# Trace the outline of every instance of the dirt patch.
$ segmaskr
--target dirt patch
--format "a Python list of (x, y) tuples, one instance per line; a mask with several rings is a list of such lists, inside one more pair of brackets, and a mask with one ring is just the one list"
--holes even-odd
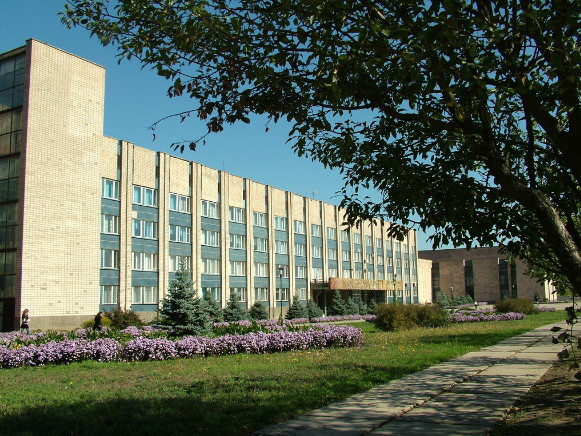
[[(546, 435), (556, 436), (561, 435), (581, 435), (581, 382), (573, 378), (574, 371), (568, 369), (574, 361), (570, 360), (566, 362), (556, 362), (531, 389), (525, 396), (515, 403), (503, 421), (500, 422), (486, 434), (491, 436)], [(581, 358), (577, 358), (576, 362), (581, 363)]]

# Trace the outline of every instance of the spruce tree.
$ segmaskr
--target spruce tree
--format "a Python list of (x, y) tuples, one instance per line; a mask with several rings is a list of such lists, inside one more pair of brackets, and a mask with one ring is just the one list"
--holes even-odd
[(367, 312), (369, 314), (376, 315), (377, 313), (377, 304), (375, 300), (376, 299), (372, 299), (368, 301)]
[(308, 317), (311, 319), (315, 318), (322, 317), (324, 314), (322, 310), (313, 300), (309, 300), (307, 304)]
[(226, 306), (223, 310), (224, 321), (229, 322), (233, 322), (243, 320), (248, 320), (248, 313), (245, 309), (240, 306), (238, 297), (235, 293), (231, 293), (230, 298)]
[(293, 298), (293, 301), (286, 314), (286, 319), (308, 318), (308, 312), (305, 306), (300, 303), (299, 297), (296, 294)]
[(203, 299), (206, 304), (208, 311), (209, 316), (212, 322), (221, 322), (224, 320), (222, 308), (221, 308), (219, 303), (214, 299), (210, 293), (206, 293)]
[(368, 308), (364, 301), (362, 300), (360, 300), (358, 306), (358, 314), (362, 315), (366, 315), (367, 313)]
[(359, 310), (358, 304), (356, 304), (352, 298), (353, 297), (348, 297), (345, 303), (346, 313), (344, 314), (349, 315), (354, 315), (358, 314)]
[(185, 264), (181, 264), (174, 280), (170, 283), (166, 297), (162, 301), (162, 305), (159, 312), (165, 319), (171, 327), (171, 334), (175, 336), (192, 335), (203, 335), (209, 332), (211, 325), (206, 304), (202, 299), (198, 298), (191, 279), (190, 271), (186, 269)]
[(268, 314), (266, 309), (260, 301), (256, 301), (251, 307), (249, 311), (250, 318), (253, 320), (257, 320), (268, 319)]
[(329, 307), (329, 314), (331, 315), (342, 316), (347, 314), (347, 309), (344, 301), (340, 294), (339, 290), (335, 290), (331, 303)]

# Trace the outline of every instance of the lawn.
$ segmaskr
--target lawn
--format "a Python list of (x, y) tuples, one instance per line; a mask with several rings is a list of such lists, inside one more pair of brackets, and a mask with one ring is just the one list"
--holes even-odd
[(405, 375), (540, 326), (566, 319), (563, 310), (527, 316), (524, 320), (460, 324), (438, 329), (418, 329), (406, 332), (390, 333), (379, 331), (372, 324), (360, 322), (351, 324), (363, 329), (365, 341), (364, 347), (305, 351), (260, 355), (237, 355), (152, 362), (110, 363), (85, 362), (62, 366), (0, 370), (0, 435), (59, 434), (75, 435), (98, 434), (246, 435), (265, 426), (276, 423)]

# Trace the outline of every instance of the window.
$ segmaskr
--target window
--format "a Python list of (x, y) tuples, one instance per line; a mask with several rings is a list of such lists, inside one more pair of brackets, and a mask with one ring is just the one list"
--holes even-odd
[(149, 239), (157, 239), (157, 223), (152, 221), (148, 221), (137, 219), (133, 219), (133, 223), (132, 236), (135, 237)]
[(239, 276), (245, 276), (246, 274), (246, 262), (244, 261), (232, 261), (231, 259), (230, 264), (230, 275)]
[(366, 254), (366, 262), (369, 264), (373, 265), (374, 261), (373, 256), (373, 254)]
[(383, 271), (378, 271), (377, 274), (377, 278), (378, 280), (382, 280), (385, 279), (385, 276)]
[(132, 291), (132, 304), (157, 304), (157, 286), (133, 286)]
[(312, 258), (321, 258), (321, 247), (319, 246), (313, 245), (312, 248)]
[(107, 249), (101, 249), (101, 268), (106, 269), (119, 269), (119, 250)]
[(216, 275), (220, 273), (219, 268), (219, 259), (215, 259), (203, 258), (202, 261), (202, 272), (203, 274), (207, 274)]
[(346, 230), (342, 230), (341, 233), (341, 241), (344, 242), (348, 243), (350, 242), (349, 237), (349, 232)]
[(287, 218), (283, 217), (276, 216), (274, 217), (275, 221), (274, 223), (275, 225), (275, 229), (277, 230), (286, 231), (287, 229)]
[(295, 277), (298, 278), (306, 278), (306, 266), (296, 266), (296, 272)]
[(351, 270), (349, 269), (343, 269), (342, 272), (343, 278), (351, 278)]
[(219, 287), (202, 287), (202, 294), (205, 296), (209, 295), (214, 301), (219, 302), (221, 301), (221, 288)]
[(279, 301), (288, 301), (289, 299), (289, 289), (287, 288), (276, 288), (276, 300)]
[(189, 256), (177, 255), (169, 255), (169, 271), (171, 272), (175, 272), (179, 271), (182, 261), (186, 270), (191, 270), (191, 257)]
[(384, 263), (384, 257), (382, 255), (378, 255), (377, 258), (377, 265), (383, 265)]
[(392, 266), (393, 265), (393, 261), (391, 257), (389, 257), (387, 258), (388, 262), (388, 266)]
[(202, 208), (201, 215), (201, 216), (211, 218), (219, 219), (220, 217), (219, 208), (219, 204), (214, 202), (206, 201), (208, 200), (202, 200), (201, 203)]
[(322, 279), (323, 277), (323, 269), (320, 267), (313, 267), (312, 270), (312, 278), (315, 279)]
[(337, 260), (337, 249), (333, 248), (328, 248), (328, 259), (331, 260)]
[(409, 260), (405, 259), (407, 260), (404, 260), (404, 266), (407, 270), (409, 267)]
[(401, 241), (400, 243), (399, 241), (395, 243), (395, 249), (396, 253), (402, 252), (401, 251)]
[(317, 224), (312, 224), (311, 229), (311, 233), (313, 237), (321, 237), (321, 226)]
[(288, 243), (285, 241), (275, 241), (275, 253), (278, 254), (288, 254)]
[(232, 222), (240, 223), (244, 223), (246, 222), (245, 215), (245, 209), (232, 206), (230, 206), (229, 209), (229, 220)]
[(382, 247), (382, 241), (384, 241), (380, 238), (376, 238), (376, 248), (381, 249)]
[(416, 247), (417, 246), (413, 245), (411, 247), (411, 254), (416, 254)]
[(246, 235), (230, 234), (229, 237), (229, 248), (234, 249), (245, 249), (246, 247)]
[(101, 232), (108, 234), (114, 234), (119, 235), (119, 216), (104, 214), (102, 214), (101, 227)]
[(401, 268), (401, 259), (397, 258), (399, 259), (396, 259), (396, 266), (397, 268)]
[(246, 302), (246, 288), (244, 287), (231, 287), (230, 290), (230, 295), (235, 297), (239, 302)]
[(175, 242), (190, 243), (191, 239), (191, 231), (190, 227), (170, 224), (169, 227), (170, 236), (169, 241)]
[(170, 193), (169, 210), (174, 211), (185, 213), (190, 213), (190, 197), (188, 196), (178, 194)]
[(158, 267), (158, 256), (156, 253), (132, 252), (132, 269), (142, 271), (157, 271)]
[(268, 277), (268, 263), (254, 262), (254, 275), (260, 277)]
[(306, 256), (306, 245), (304, 244), (299, 243), (295, 243), (294, 248), (295, 246), (295, 256), (299, 256), (304, 257)]
[(101, 285), (101, 304), (118, 304), (118, 299), (119, 287), (116, 285)]
[(305, 225), (304, 221), (300, 221), (296, 220), (294, 222), (294, 233), (301, 234), (305, 234)]
[(287, 265), (282, 265), (278, 264), (276, 268), (276, 276), (279, 278), (288, 278), (289, 276), (289, 266)]
[(102, 197), (108, 199), (119, 200), (119, 182), (115, 180), (112, 180), (104, 178), (102, 180)]
[(268, 301), (269, 299), (269, 295), (268, 288), (262, 287), (256, 287), (254, 288), (255, 294), (255, 301)]
[(219, 245), (219, 233), (216, 231), (202, 229), (201, 232), (201, 245), (211, 246), (218, 247)]
[(327, 238), (332, 240), (336, 240), (336, 229), (332, 227), (327, 227)]
[(345, 261), (350, 261), (350, 251), (342, 251), (342, 260)]
[(386, 249), (388, 250), (392, 250), (392, 241), (390, 240), (386, 240)]
[(254, 211), (256, 212), (253, 212), (254, 221), (254, 225), (260, 227), (267, 227), (267, 217), (265, 213), (258, 212)]
[(372, 270), (366, 270), (365, 272), (365, 276), (364, 278), (372, 280), (374, 279), (374, 271)]
[(261, 252), (267, 252), (267, 249), (268, 243), (267, 239), (258, 237), (254, 237), (254, 251)]
[(372, 245), (372, 237), (370, 236), (365, 236), (365, 243), (367, 247), (371, 247)]
[(295, 288), (295, 293), (298, 297), (299, 300), (306, 300), (307, 298), (307, 289), (303, 287), (299, 288)]
[(328, 276), (331, 277), (338, 277), (338, 269), (336, 268), (329, 268), (328, 272)]
[(362, 255), (361, 251), (359, 251), (355, 250), (354, 255), (354, 262), (362, 262)]
[(157, 207), (157, 189), (150, 188), (134, 185), (133, 188), (133, 203), (139, 205), (154, 207)]
[(408, 253), (408, 248), (407, 244), (403, 244), (403, 251), (404, 253)]
[(355, 270), (354, 273), (354, 278), (363, 278), (363, 271), (361, 270)]
[(359, 233), (354, 233), (354, 244), (359, 244), (360, 246), (361, 242), (361, 234)]

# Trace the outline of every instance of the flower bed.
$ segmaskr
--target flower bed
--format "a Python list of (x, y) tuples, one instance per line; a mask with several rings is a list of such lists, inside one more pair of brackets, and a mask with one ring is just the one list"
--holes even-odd
[(215, 338), (196, 336), (188, 336), (175, 341), (164, 338), (148, 337), (145, 330), (131, 329), (134, 337), (123, 344), (114, 338), (101, 338), (94, 340), (65, 338), (60, 341), (52, 340), (44, 343), (23, 345), (17, 340), (23, 335), (13, 336), (8, 345), (0, 345), (0, 368), (15, 368), (23, 366), (40, 366), (48, 364), (66, 364), (88, 360), (107, 362), (114, 361), (137, 361), (160, 360), (200, 356), (212, 356), (241, 353), (250, 354), (257, 354), (317, 348), (344, 347), (353, 347), (363, 344), (362, 330), (349, 326), (338, 326), (319, 325), (300, 331), (289, 331), (257, 332), (240, 335), (227, 335)]
[(499, 314), (494, 313), (494, 311), (482, 311), (477, 310), (473, 311), (459, 311), (450, 315), (452, 322), (460, 323), (471, 322), (498, 321), (518, 320), (525, 318), (525, 314), (512, 312), (507, 313)]

